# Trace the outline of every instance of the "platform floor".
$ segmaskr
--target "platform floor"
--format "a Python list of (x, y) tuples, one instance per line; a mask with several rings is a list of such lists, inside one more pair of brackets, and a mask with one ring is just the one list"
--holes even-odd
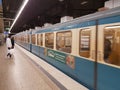
[(2, 45), (4, 46), (0, 46), (0, 90), (88, 90), (87, 88), (75, 81), (71, 78), (66, 75), (60, 71), (43, 60), (26, 50), (18, 45), (15, 45), (14, 54), (11, 59), (6, 56), (6, 45)]
[(23, 54), (19, 49), (15, 47), (14, 56), (14, 57), (10, 58), (12, 59), (6, 57), (6, 46), (4, 45), (5, 46), (0, 46), (0, 90), (60, 90), (58, 86), (57, 88), (57, 85), (53, 83), (50, 79), (46, 78), (46, 77), (43, 73), (43, 72), (39, 70), (29, 61), (26, 59), (30, 59), (27, 56), (23, 55)]

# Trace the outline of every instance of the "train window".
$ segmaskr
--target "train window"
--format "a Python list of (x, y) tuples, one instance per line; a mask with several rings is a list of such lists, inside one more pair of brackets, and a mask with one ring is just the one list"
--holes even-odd
[(21, 38), (21, 42), (23, 42), (23, 37), (21, 35), (20, 40)]
[(22, 42), (22, 36), (20, 36), (20, 42)]
[(63, 32), (58, 32), (57, 35), (56, 44), (57, 50), (63, 51), (68, 53), (72, 52), (71, 51), (72, 37), (72, 32), (70, 31), (67, 31)]
[(43, 46), (43, 34), (37, 34), (37, 45), (42, 46)]
[(79, 45), (80, 49), (79, 52), (80, 56), (86, 57), (86, 58), (90, 57), (90, 42), (91, 30), (89, 29), (82, 29), (80, 32), (80, 47)]
[(21, 42), (24, 42), (24, 36), (25, 35), (21, 36)]
[(28, 43), (27, 38), (27, 33), (24, 38), (25, 38), (25, 43)]
[(30, 43), (30, 35), (28, 33), (27, 38), (27, 42)]
[(119, 65), (120, 67), (120, 26), (108, 26), (110, 27), (105, 27), (104, 32), (104, 61), (108, 63), (114, 64), (115, 65)]
[(26, 41), (26, 35), (23, 36), (24, 44)]
[(49, 48), (53, 48), (54, 42), (54, 34), (52, 33), (46, 33), (45, 36), (45, 46)]
[(32, 37), (32, 44), (35, 44), (35, 34), (33, 34)]
[(25, 43), (28, 43), (27, 39), (27, 35), (25, 35)]

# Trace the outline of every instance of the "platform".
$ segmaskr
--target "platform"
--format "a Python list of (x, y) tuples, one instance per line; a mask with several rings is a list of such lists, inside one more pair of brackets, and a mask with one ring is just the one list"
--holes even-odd
[(57, 69), (50, 65), (48, 63), (41, 59), (24, 49), (17, 45), (15, 45), (14, 54), (11, 59), (6, 56), (6, 46), (4, 45), (2, 46), (0, 46), (0, 90), (88, 90), (88, 89), (72, 79)]

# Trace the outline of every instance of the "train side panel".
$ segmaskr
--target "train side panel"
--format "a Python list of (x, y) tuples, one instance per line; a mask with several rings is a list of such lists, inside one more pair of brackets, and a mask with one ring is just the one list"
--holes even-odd
[[(85, 26), (84, 23), (79, 23), (81, 24), (77, 24), (79, 28), (74, 29), (70, 29), (66, 30), (67, 31), (71, 30), (72, 32), (72, 41), (73, 39), (72, 47), (72, 51), (71, 53), (67, 53), (56, 50), (55, 50), (48, 48), (44, 47), (40, 47), (40, 57), (44, 59), (46, 61), (54, 66), (68, 75), (77, 81), (84, 85), (88, 87), (92, 90), (94, 89), (94, 67), (95, 51), (95, 32), (96, 26), (90, 26), (86, 24)], [(92, 31), (90, 39), (91, 39), (90, 55), (89, 58), (80, 57), (79, 52), (79, 45), (80, 41), (79, 43), (80, 37), (80, 31), (84, 29), (90, 29)], [(84, 26), (85, 27), (80, 27), (80, 26)], [(64, 32), (65, 31), (60, 31), (60, 32)], [(95, 20), (94, 23), (95, 25)], [(93, 45), (91, 44), (94, 43)], [(55, 39), (54, 41), (56, 41)], [(89, 78), (88, 76), (89, 74)], [(93, 21), (92, 22), (93, 24)]]

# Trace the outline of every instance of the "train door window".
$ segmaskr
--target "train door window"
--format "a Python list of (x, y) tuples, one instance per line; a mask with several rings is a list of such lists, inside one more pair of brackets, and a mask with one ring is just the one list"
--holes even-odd
[(32, 44), (35, 44), (35, 34), (33, 34), (32, 37)]
[(105, 27), (104, 32), (104, 61), (108, 63), (114, 64), (115, 65), (119, 65), (120, 67), (120, 26), (108, 26), (110, 27)]
[(79, 45), (80, 49), (79, 52), (80, 56), (86, 57), (86, 58), (90, 57), (90, 42), (91, 30), (89, 29), (81, 29), (80, 34), (80, 47)]
[(57, 35), (56, 44), (57, 50), (63, 51), (69, 53), (71, 52), (72, 38), (72, 32), (70, 31), (66, 31), (64, 32), (58, 32)]
[(38, 34), (37, 37), (37, 45), (42, 46), (43, 46), (43, 34)]
[(45, 36), (45, 46), (49, 48), (53, 48), (54, 42), (54, 34), (52, 33), (46, 33)]

